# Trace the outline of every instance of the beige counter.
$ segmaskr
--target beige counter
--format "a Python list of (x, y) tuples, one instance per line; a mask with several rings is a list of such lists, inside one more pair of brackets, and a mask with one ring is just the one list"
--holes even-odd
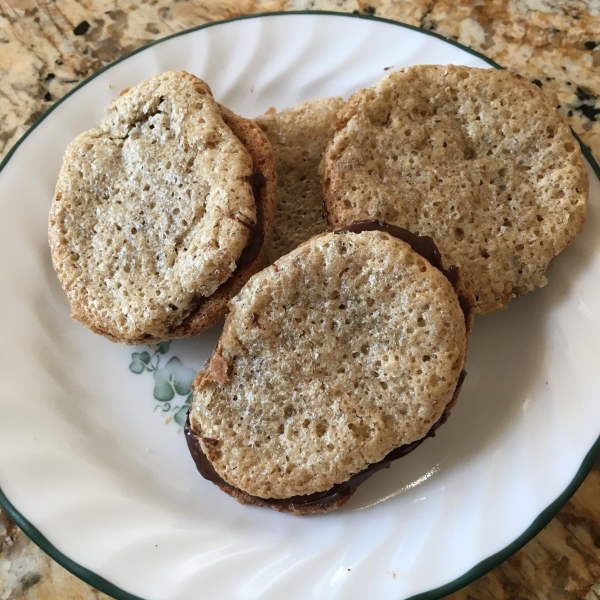
[[(0, 159), (45, 110), (79, 82), (109, 62), (150, 41), (202, 23), (243, 14), (279, 10), (321, 9), (372, 14), (432, 30), (477, 50), (506, 67), (521, 73), (543, 88), (600, 162), (600, 0), (413, 0), (373, 0), (370, 4), (356, 0), (224, 1), (151, 0), (147, 2), (119, 0), (60, 0), (56, 1), (0, 0)], [(545, 529), (516, 554), (483, 578), (450, 597), (454, 600), (577, 600), (597, 600), (600, 596), (600, 464), (596, 465), (574, 497)], [(70, 575), (35, 546), (0, 509), (0, 600), (74, 600), (106, 597)]]

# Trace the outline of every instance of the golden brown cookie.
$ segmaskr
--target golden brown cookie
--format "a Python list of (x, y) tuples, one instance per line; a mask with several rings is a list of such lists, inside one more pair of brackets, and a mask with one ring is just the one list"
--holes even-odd
[(313, 238), (253, 277), (230, 304), (231, 311), (207, 372), (200, 374), (194, 384), (194, 400), (189, 416), (189, 432), (211, 463), (201, 468), (214, 470), (221, 480), (210, 478), (243, 503), (263, 504), (301, 514), (336, 508), (351, 497), (354, 487), (330, 501), (302, 507), (294, 500), (291, 507), (281, 500), (327, 492), (388, 457), (394, 450), (424, 439), (456, 398), (457, 387), (465, 360), (470, 317), (466, 318), (456, 292), (448, 277), (404, 242), (384, 231), (326, 233)]
[(200, 300), (197, 306), (181, 324), (169, 333), (169, 339), (194, 336), (215, 324), (227, 314), (229, 301), (262, 266), (267, 252), (270, 246), (274, 223), (277, 199), (277, 175), (275, 157), (269, 141), (256, 124), (233, 113), (221, 105), (220, 110), (224, 121), (248, 151), (253, 161), (254, 169), (250, 182), (253, 187), (257, 211), (257, 222), (253, 229), (251, 239), (238, 260), (236, 268), (229, 279), (220, 286), (210, 297)]
[(581, 232), (585, 219), (589, 182), (579, 146), (565, 122), (538, 87), (509, 71), (452, 66), (427, 66), (421, 65), (393, 72), (371, 88), (354, 93), (340, 114), (340, 127), (325, 155), (324, 195), (331, 225), (336, 228), (358, 219), (380, 219), (434, 238), (446, 263), (461, 265), (472, 280), (480, 312), (487, 313), (506, 306), (510, 299), (546, 284), (546, 272), (552, 260)]
[(340, 96), (307, 101), (295, 107), (286, 109), (280, 112), (270, 112), (254, 120), (267, 136), (272, 145), (276, 160), (278, 177), (277, 208), (272, 242), (268, 251), (269, 262), (273, 262), (311, 237), (325, 231), (327, 224), (323, 216), (322, 174), (318, 172), (323, 153), (334, 135), (337, 113), (344, 103)]
[[(176, 337), (175, 331), (236, 273), (243, 253), (257, 235), (257, 208), (252, 184), (257, 161), (265, 167), (266, 221), (270, 225), (275, 181), (274, 165), (268, 142), (254, 124), (230, 114), (224, 118), (242, 133), (239, 138), (227, 124), (206, 83), (182, 71), (164, 73), (129, 89), (111, 103), (102, 125), (79, 136), (67, 148), (50, 213), (49, 234), (53, 263), (70, 302), (73, 318), (112, 340), (127, 343), (142, 343)], [(190, 335), (198, 330), (184, 327)]]

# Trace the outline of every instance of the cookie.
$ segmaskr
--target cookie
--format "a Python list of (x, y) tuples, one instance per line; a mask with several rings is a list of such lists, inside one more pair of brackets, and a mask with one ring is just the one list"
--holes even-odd
[(280, 112), (270, 112), (254, 120), (271, 142), (276, 159), (278, 180), (277, 201), (277, 209), (272, 242), (268, 251), (269, 262), (273, 262), (296, 247), (301, 243), (325, 230), (328, 225), (323, 217), (322, 175), (318, 172), (323, 153), (334, 136), (337, 112), (344, 105), (341, 96), (308, 101), (292, 108), (288, 108)]
[(460, 301), (448, 272), (443, 272), (380, 224), (384, 231), (368, 230), (378, 225), (365, 224), (355, 229), (316, 236), (253, 277), (231, 302), (231, 312), (207, 371), (199, 374), (194, 383), (194, 400), (189, 414), (188, 443), (202, 474), (242, 502), (263, 505), (301, 515), (336, 508), (348, 500), (360, 482), (376, 469), (434, 433), (455, 400), (465, 361), (468, 334), (471, 325), (469, 292)]
[[(272, 223), (276, 177), (270, 145), (257, 126), (220, 108), (206, 83), (182, 71), (163, 73), (123, 92), (108, 108), (108, 113), (101, 125), (78, 136), (66, 150), (49, 216), (49, 239), (53, 263), (71, 305), (72, 317), (96, 332), (121, 343), (148, 343), (199, 332), (188, 321), (199, 309), (219, 317), (223, 311), (208, 302), (236, 273), (244, 250), (265, 237), (261, 227)], [(263, 182), (261, 194), (266, 197), (261, 224), (252, 182)], [(199, 319), (202, 328), (214, 318)], [(256, 271), (255, 259), (248, 261)], [(255, 173), (262, 168), (262, 178)]]
[(228, 312), (228, 302), (264, 264), (271, 241), (275, 219), (277, 199), (277, 173), (274, 153), (268, 140), (256, 124), (233, 113), (224, 107), (219, 105), (224, 122), (229, 126), (234, 134), (243, 144), (253, 160), (254, 170), (250, 179), (256, 203), (257, 221), (253, 228), (251, 239), (236, 263), (236, 268), (229, 279), (219, 286), (212, 295), (199, 301), (190, 315), (176, 328), (169, 333), (170, 339), (194, 336), (221, 320)]
[(462, 266), (473, 283), (479, 311), (485, 314), (506, 306), (510, 299), (547, 284), (546, 272), (552, 260), (581, 232), (585, 220), (589, 181), (579, 146), (565, 122), (538, 87), (509, 71), (458, 66), (417, 66), (393, 72), (371, 88), (355, 93), (341, 111), (339, 129), (324, 156), (324, 196), (330, 224), (336, 228), (358, 219), (380, 219), (435, 239), (445, 262)]

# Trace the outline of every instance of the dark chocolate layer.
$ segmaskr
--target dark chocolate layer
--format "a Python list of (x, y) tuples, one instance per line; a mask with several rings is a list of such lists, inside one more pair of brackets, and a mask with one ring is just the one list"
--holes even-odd
[(451, 266), (447, 269), (444, 268), (439, 250), (432, 237), (422, 235), (418, 235), (400, 227), (377, 220), (364, 220), (362, 221), (356, 221), (344, 228), (335, 231), (336, 234), (351, 233), (358, 233), (375, 230), (385, 232), (403, 241), (411, 246), (411, 248), (444, 274), (457, 292), (459, 303), (467, 321), (474, 307), (468, 298), (460, 294), (456, 288), (459, 276), (457, 267)]
[[(252, 174), (245, 178), (252, 188), (255, 200), (256, 212), (256, 224), (243, 223), (250, 231), (250, 237), (245, 247), (236, 264), (236, 268), (227, 280), (221, 284), (220, 289), (229, 284), (235, 277), (240, 272), (252, 264), (260, 252), (263, 245), (265, 236), (264, 225), (264, 213), (263, 204), (261, 200), (261, 189), (265, 185), (266, 180), (262, 172), (254, 165)], [(185, 326), (187, 320), (192, 319), (197, 311), (207, 302), (210, 297), (201, 296), (195, 303), (190, 315), (179, 324), (173, 328), (173, 331)]]
[[(445, 409), (440, 418), (430, 429), (425, 436), (413, 442), (399, 446), (386, 455), (381, 461), (370, 465), (341, 484), (337, 484), (328, 490), (307, 495), (295, 496), (283, 499), (268, 499), (247, 495), (252, 504), (275, 507), (298, 507), (300, 512), (310, 509), (322, 510), (337, 504), (342, 504), (361, 484), (378, 471), (390, 467), (392, 462), (405, 456), (417, 448), (427, 439), (435, 436), (437, 430), (446, 422), (450, 415), (450, 409)], [(455, 266), (444, 270), (439, 250), (431, 237), (416, 235), (402, 228), (381, 221), (370, 220), (355, 222), (334, 233), (358, 233), (375, 230), (386, 232), (410, 245), (412, 249), (441, 271), (455, 288), (458, 281), (458, 271)], [(204, 453), (197, 438), (191, 429), (188, 416), (184, 429), (187, 445), (198, 470), (203, 477), (226, 491), (236, 489), (218, 474)], [(459, 295), (459, 301), (467, 323), (473, 307), (466, 297)], [(466, 371), (462, 370), (452, 398), (447, 406), (453, 406), (466, 376)]]
[(359, 233), (376, 230), (385, 232), (401, 240), (410, 245), (413, 250), (419, 254), (445, 275), (453, 286), (456, 284), (458, 276), (456, 268), (452, 267), (448, 270), (444, 269), (442, 262), (441, 255), (437, 246), (432, 238), (428, 236), (420, 235), (415, 234), (403, 228), (378, 220), (364, 220), (360, 221), (356, 221), (347, 226), (334, 232), (335, 234), (352, 233)]
[(246, 177), (246, 181), (251, 185), (256, 207), (256, 224), (245, 224), (250, 230), (250, 238), (248, 242), (236, 264), (236, 268), (235, 273), (251, 264), (257, 257), (264, 242), (265, 233), (264, 230), (264, 213), (260, 193), (262, 187), (266, 184), (266, 180), (262, 172), (254, 165), (252, 174), (248, 177)]
[[(300, 507), (304, 509), (317, 506), (324, 508), (337, 503), (345, 497), (353, 494), (357, 487), (378, 471), (390, 467), (392, 462), (407, 455), (414, 450), (427, 439), (435, 436), (437, 429), (446, 422), (450, 415), (450, 411), (444, 411), (441, 417), (430, 429), (424, 437), (411, 443), (400, 446), (394, 449), (379, 462), (371, 464), (365, 469), (354, 475), (347, 481), (336, 485), (324, 492), (318, 492), (308, 495), (301, 495), (283, 499), (267, 499), (248, 495), (256, 504), (275, 506)], [(189, 450), (199, 472), (204, 478), (223, 488), (235, 489), (216, 472), (212, 464), (204, 454), (197, 438), (191, 429), (188, 416), (184, 428), (184, 432)], [(458, 394), (466, 373), (462, 370), (454, 396)]]

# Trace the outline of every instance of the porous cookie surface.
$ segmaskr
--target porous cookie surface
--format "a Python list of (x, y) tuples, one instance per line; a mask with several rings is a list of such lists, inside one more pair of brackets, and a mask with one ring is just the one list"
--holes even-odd
[(392, 449), (423, 437), (440, 416), (453, 395), (465, 359), (466, 345), (465, 319), (453, 288), (444, 275), (400, 240), (380, 231), (316, 236), (253, 277), (231, 303), (232, 310), (207, 372), (197, 377), (190, 419), (191, 427), (218, 474), (230, 484), (256, 497), (285, 498), (327, 490), (386, 456)]
[(254, 172), (252, 177), (257, 214), (257, 221), (251, 239), (237, 262), (236, 269), (229, 279), (225, 282), (208, 298), (202, 301), (182, 323), (168, 334), (170, 339), (195, 335), (215, 324), (227, 314), (229, 301), (264, 263), (266, 253), (272, 236), (277, 198), (277, 176), (275, 159), (271, 145), (263, 132), (254, 122), (236, 115), (224, 107), (220, 106), (221, 115), (226, 123), (248, 151), (253, 161)]
[(71, 302), (72, 316), (100, 334), (131, 344), (149, 337), (163, 337), (190, 313), (199, 297), (210, 296), (232, 273), (249, 237), (249, 225), (256, 222), (256, 208), (249, 179), (253, 169), (250, 155), (224, 122), (207, 84), (186, 72), (166, 72), (126, 91), (109, 106), (107, 116), (100, 126), (77, 137), (67, 149), (50, 212), (49, 238), (54, 266)]
[(254, 120), (270, 139), (276, 157), (278, 178), (277, 209), (272, 243), (268, 253), (268, 259), (272, 262), (295, 248), (304, 241), (324, 231), (328, 225), (322, 215), (323, 209), (322, 176), (318, 171), (323, 153), (335, 132), (336, 115), (344, 103), (340, 96), (309, 101), (277, 113), (266, 114)]
[(336, 228), (355, 220), (374, 218), (393, 223), (416, 233), (433, 237), (446, 263), (462, 265), (471, 279), (480, 312), (490, 312), (505, 305), (511, 298), (546, 284), (546, 271), (552, 259), (580, 232), (585, 222), (588, 181), (580, 150), (568, 127), (537, 86), (508, 71), (451, 66), (417, 66), (393, 72), (370, 89), (355, 93), (340, 114), (340, 128), (325, 155), (324, 194), (331, 224)]

